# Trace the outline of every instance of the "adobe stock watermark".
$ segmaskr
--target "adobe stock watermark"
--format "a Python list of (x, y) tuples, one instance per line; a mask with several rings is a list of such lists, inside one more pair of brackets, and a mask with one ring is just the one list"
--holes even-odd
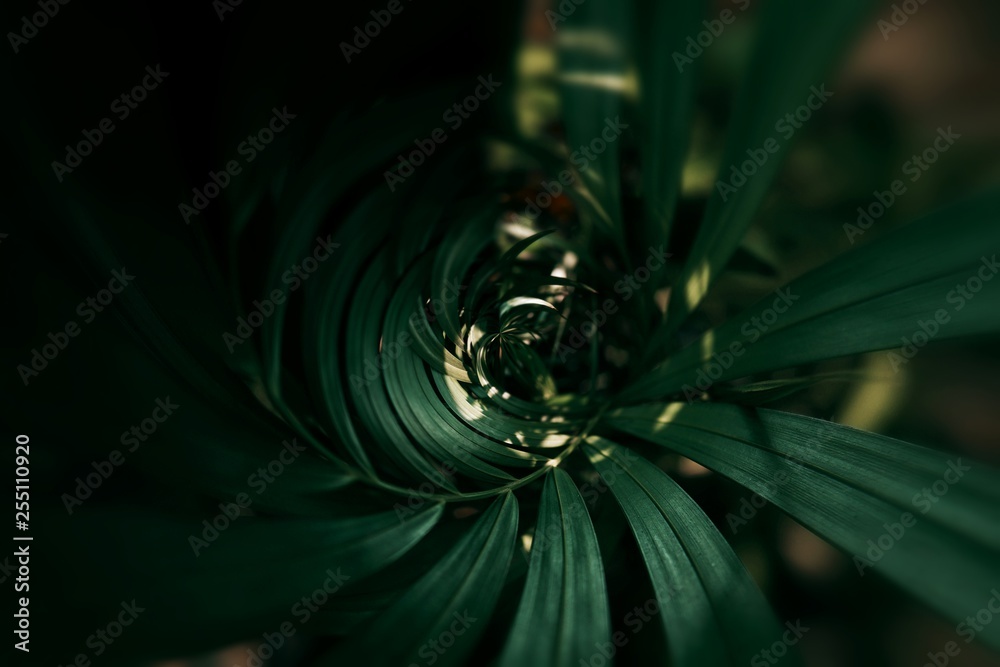
[(242, 4), (243, 0), (213, 0), (212, 6), (215, 11), (220, 22), (224, 22), (227, 14), (234, 11), (239, 6)]
[[(620, 116), (616, 116), (613, 120), (609, 118), (604, 118), (604, 127), (599, 135), (586, 144), (580, 146), (569, 155), (570, 161), (577, 169), (580, 174), (585, 173), (596, 159), (605, 152), (610, 144), (615, 143), (625, 130), (630, 128), (629, 124), (620, 121)], [(557, 179), (549, 182), (542, 181), (540, 185), (545, 191), (538, 194), (533, 201), (526, 206), (522, 216), (534, 220), (562, 194), (565, 188), (572, 186), (576, 181), (576, 175), (571, 169), (564, 169), (557, 175)]]
[[(560, 526), (566, 521), (573, 521), (583, 517), (587, 512), (586, 508), (582, 505), (574, 503), (564, 512), (550, 519), (545, 530), (538, 530), (537, 525), (531, 541), (530, 550), (526, 551), (522, 550), (522, 554), (529, 563), (533, 554), (542, 552), (548, 549), (550, 544), (562, 544), (563, 538), (563, 532)], [(624, 460), (625, 465), (620, 465), (616, 459), (608, 459), (611, 467), (603, 475), (599, 474), (593, 482), (587, 482), (579, 487), (580, 493), (587, 505), (593, 507), (599, 498), (610, 489), (609, 484), (613, 485), (619, 476), (625, 476), (627, 470), (638, 458), (626, 448), (621, 448), (617, 451)]]
[[(567, 523), (580, 520), (590, 521), (589, 514), (585, 506), (578, 503), (572, 503), (560, 513), (550, 516), (545, 529), (540, 529), (537, 524), (531, 540), (530, 550), (521, 552), (529, 563), (534, 554), (546, 551), (551, 544), (563, 545), (563, 526)], [(585, 483), (579, 489), (587, 505), (593, 506), (599, 497), (610, 488), (599, 475), (594, 483)], [(610, 474), (613, 482), (620, 475), (624, 475), (627, 468), (635, 461), (635, 457), (623, 448), (619, 451), (626, 457), (628, 465), (624, 467), (620, 466), (614, 459), (610, 459), (612, 469)]]
[[(83, 158), (90, 155), (116, 127), (111, 117), (107, 116), (98, 122), (97, 127), (89, 130), (85, 129), (81, 131), (82, 139), (72, 146), (66, 144), (64, 162), (54, 161), (50, 164), (58, 182), (62, 183), (65, 175), (70, 174), (83, 163)], [(124, 121), (170, 74), (161, 70), (158, 63), (155, 67), (149, 66), (145, 68), (146, 74), (137, 85), (115, 98), (110, 104), (110, 110), (119, 121)]]
[[(889, 362), (894, 372), (898, 373), (901, 367), (909, 362), (932, 340), (938, 336), (944, 326), (951, 322), (952, 314), (946, 308), (940, 308), (926, 320), (917, 320), (915, 331), (909, 336), (901, 337), (902, 348), (887, 352)], [(946, 303), (952, 304), (954, 313), (960, 312), (1000, 271), (1000, 264), (995, 253), (991, 258), (981, 257), (981, 265), (976, 274), (970, 277), (963, 283), (956, 285), (946, 296)]]
[(331, 242), (331, 234), (324, 238), (318, 237), (311, 253), (282, 274), (282, 284), (288, 286), (274, 289), (262, 299), (253, 301), (253, 308), (245, 317), (241, 316), (237, 318), (234, 332), (223, 332), (222, 339), (231, 355), (237, 346), (247, 341), (254, 333), (276, 310), (277, 306), (283, 304), (290, 294), (296, 291), (318, 270), (321, 263), (329, 259), (335, 249), (339, 248), (341, 244)]
[(549, 23), (550, 27), (553, 32), (558, 28), (560, 22), (565, 22), (567, 18), (575, 13), (577, 7), (583, 4), (588, 0), (561, 0), (555, 10), (547, 9), (544, 14)]
[[(994, 587), (990, 592), (991, 596), (984, 604), (982, 608), (957, 625), (955, 631), (957, 635), (963, 638), (966, 644), (971, 643), (979, 633), (992, 623), (995, 617), (1000, 615), (1000, 591)], [(928, 661), (924, 663), (923, 667), (945, 667), (950, 664), (952, 658), (958, 656), (961, 652), (961, 648), (956, 641), (948, 641), (940, 651), (927, 653)]]
[(664, 603), (675, 595), (675, 590), (668, 588), (667, 598), (652, 598), (644, 602), (641, 606), (637, 605), (623, 617), (624, 625), (632, 632), (628, 634), (621, 630), (614, 632), (608, 641), (594, 643), (595, 651), (586, 659), (580, 658), (580, 667), (605, 667), (611, 664), (618, 651), (626, 646), (632, 638), (637, 634), (660, 613), (661, 608)]
[(42, 10), (22, 17), (21, 24), (19, 32), (8, 32), (7, 36), (14, 53), (18, 54), (21, 47), (26, 44), (38, 34), (39, 30), (46, 26), (60, 11), (60, 7), (69, 4), (70, 0), (39, 0), (36, 5)]
[[(339, 566), (335, 572), (331, 569), (326, 570), (327, 577), (321, 585), (295, 603), (290, 609), (291, 616), (297, 620), (300, 626), (306, 624), (343, 586), (351, 577), (341, 572)], [(274, 633), (265, 632), (261, 635), (264, 641), (253, 648), (247, 648), (246, 667), (263, 667), (296, 633), (298, 629), (292, 621), (284, 621)]]
[(888, 20), (884, 19), (879, 19), (877, 25), (883, 37), (884, 41), (888, 41), (890, 34), (898, 31), (907, 23), (911, 16), (917, 13), (922, 6), (926, 4), (927, 0), (905, 0), (904, 2), (892, 5), (893, 10)]
[[(621, 447), (616, 450), (617, 458), (608, 459), (611, 468), (598, 475), (594, 482), (587, 482), (580, 487), (581, 495), (589, 506), (593, 507), (599, 498), (613, 486), (619, 476), (627, 476), (627, 470), (639, 458), (626, 448)], [(618, 458), (625, 459), (624, 466), (618, 463)]]
[[(385, 181), (391, 192), (399, 185), (415, 173), (415, 169), (425, 163), (434, 153), (440, 145), (445, 143), (449, 137), (441, 126), (431, 132), (427, 138), (413, 140), (415, 148), (405, 156), (401, 153), (397, 155), (394, 170), (385, 170), (384, 175)], [(479, 84), (470, 95), (446, 109), (442, 115), (442, 120), (454, 131), (458, 130), (462, 125), (479, 107), (481, 103), (487, 101), (503, 83), (494, 80), (490, 73), (485, 79), (482, 75), (478, 77)]]
[[(200, 215), (221, 192), (230, 185), (234, 177), (242, 173), (243, 165), (237, 158), (229, 160), (218, 172), (209, 171), (208, 179), (202, 188), (192, 188), (193, 197), (190, 205), (183, 202), (178, 204), (178, 210), (186, 224), (190, 224), (192, 217)], [(298, 115), (289, 113), (286, 105), (279, 111), (276, 107), (272, 108), (272, 115), (264, 127), (249, 135), (236, 148), (237, 155), (243, 158), (243, 164), (249, 164), (282, 132), (288, 127), (290, 120), (295, 119)]]
[[(211, 518), (202, 521), (203, 528), (199, 536), (194, 534), (189, 535), (188, 542), (196, 558), (218, 538), (234, 522), (243, 515), (243, 510), (249, 509), (255, 499), (244, 491), (237, 494), (233, 502), (219, 504), (220, 513)], [(297, 439), (293, 438), (290, 442), (282, 441), (283, 448), (279, 455), (265, 466), (259, 468), (248, 476), (246, 482), (247, 486), (259, 496), (285, 471), (286, 467), (294, 463), (306, 448), (297, 444)]]
[[(755, 491), (749, 498), (742, 496), (737, 514), (730, 512), (725, 516), (733, 535), (738, 534), (739, 529), (748, 524), (768, 502), (765, 498)], [(774, 495), (779, 488), (788, 482), (789, 476), (785, 471), (777, 471), (771, 479), (764, 482), (765, 490), (769, 495)]]
[[(683, 73), (685, 66), (691, 65), (705, 53), (724, 32), (727, 26), (731, 25), (735, 20), (737, 15), (733, 9), (725, 8), (720, 13), (717, 19), (705, 20), (702, 23), (705, 29), (694, 36), (687, 36), (687, 46), (683, 54), (676, 51), (671, 55), (679, 73)], [(740, 12), (746, 11), (751, 4), (751, 0), (731, 0), (737, 7)]]
[[(566, 343), (561, 343), (554, 355), (564, 362), (567, 357), (583, 348), (591, 338), (619, 309), (619, 302), (609, 296), (596, 311), (588, 309), (585, 314), (586, 320), (578, 327), (570, 327)], [(615, 283), (614, 291), (621, 296), (621, 302), (628, 302), (650, 280), (653, 274), (666, 266), (666, 260), (673, 255), (664, 251), (662, 244), (659, 248), (649, 247), (646, 261), (630, 274)]]
[[(873, 568), (905, 535), (907, 529), (913, 527), (918, 521), (918, 517), (909, 512), (903, 512), (897, 522), (883, 524), (885, 532), (873, 540), (868, 540), (868, 549), (865, 553), (866, 559), (859, 555), (853, 555), (853, 561), (859, 575), (863, 577), (866, 569)], [(971, 468), (963, 464), (961, 458), (948, 462), (948, 468), (943, 472), (942, 477), (921, 490), (911, 498), (911, 503), (923, 516), (930, 512), (936, 503), (947, 494), (952, 486), (958, 483)]]
[[(28, 364), (20, 364), (15, 368), (25, 386), (47, 368), (50, 362), (54, 361), (59, 354), (68, 347), (71, 338), (78, 336), (83, 328), (75, 319), (70, 319), (62, 328), (54, 333), (50, 331), (47, 335), (49, 342), (31, 350), (31, 357)], [(112, 277), (108, 284), (107, 288), (99, 290), (96, 294), (79, 303), (75, 311), (83, 320), (83, 324), (89, 324), (113, 302), (115, 296), (121, 293), (135, 278), (127, 272), (126, 267), (112, 271)]]
[[(395, 339), (388, 342), (384, 341), (379, 352), (373, 360), (367, 357), (363, 361), (363, 375), (351, 374), (349, 379), (353, 388), (357, 390), (369, 386), (378, 379), (389, 365), (402, 354), (404, 350), (416, 341), (409, 331), (404, 330), (399, 332)], [(429, 307), (435, 318), (441, 314), (451, 304), (457, 301), (461, 293), (466, 287), (448, 279), (444, 283), (445, 291), (444, 297), (430, 299)], [(420, 318), (425, 317), (425, 311), (413, 311), (408, 319), (408, 324), (411, 330), (416, 330), (420, 325)]]
[(760, 339), (801, 296), (792, 293), (790, 288), (786, 286), (775, 291), (775, 298), (771, 305), (749, 319), (741, 327), (740, 332), (747, 341), (735, 340), (725, 350), (713, 352), (711, 358), (703, 362), (697, 373), (694, 386), (688, 384), (682, 385), (682, 390), (689, 404), (704, 397), (705, 392), (728, 370), (735, 364), (736, 359), (745, 355), (748, 346)]
[[(416, 488), (410, 488), (406, 500), (406, 506), (398, 502), (393, 506), (400, 523), (404, 522), (424, 506), (440, 487), (440, 485), (430, 481), (426, 481)], [(453, 477), (458, 470), (451, 462), (445, 461), (441, 466), (443, 475)]]
[(0, 565), (0, 584), (5, 583), (10, 577), (12, 575), (18, 572), (18, 568), (13, 565), (10, 561), (10, 557), (5, 557)]
[[(842, 226), (849, 241), (853, 245), (857, 237), (862, 235), (895, 204), (897, 200), (908, 192), (908, 187), (902, 179), (896, 179), (890, 185), (889, 190), (883, 192), (877, 190), (873, 192), (875, 200), (866, 207), (858, 207), (858, 217), (855, 224), (846, 223)], [(921, 177), (961, 136), (953, 131), (951, 125), (947, 129), (939, 128), (937, 137), (932, 144), (919, 155), (913, 155), (902, 167), (902, 173), (909, 176), (910, 183), (916, 183)]]
[(751, 660), (751, 667), (765, 667), (776, 664), (787, 654), (792, 646), (796, 645), (810, 628), (802, 625), (801, 618), (793, 623), (789, 621), (785, 623), (786, 630), (780, 639), (775, 641), (771, 646), (755, 654)]
[[(83, 478), (77, 477), (73, 494), (63, 493), (61, 497), (68, 514), (72, 515), (75, 506), (81, 506), (125, 461), (125, 456), (119, 449), (113, 449), (105, 460), (90, 462), (93, 470)], [(155, 406), (150, 415), (121, 434), (120, 443), (127, 448), (127, 453), (134, 453), (141, 444), (147, 441), (158, 429), (180, 406), (172, 402), (169, 396), (155, 399)]]
[(363, 28), (359, 25), (354, 27), (352, 43), (341, 41), (339, 45), (347, 63), (350, 64), (352, 57), (357, 55), (381, 34), (382, 30), (388, 27), (394, 16), (399, 15), (405, 7), (400, 0), (390, 0), (384, 9), (370, 11), (373, 20), (364, 24)]
[[(86, 646), (92, 650), (94, 658), (102, 656), (124, 632), (127, 627), (131, 626), (145, 609), (138, 606), (135, 599), (130, 602), (121, 602), (122, 611), (118, 613), (116, 617), (104, 626), (96, 630), (85, 641)], [(64, 667), (90, 667), (92, 661), (86, 652), (81, 652)]]
[[(781, 145), (778, 139), (772, 136), (767, 138), (761, 147), (746, 149), (749, 159), (737, 165), (730, 165), (730, 175), (728, 181), (718, 180), (715, 187), (724, 202), (746, 184), (769, 160), (772, 156), (780, 151)], [(775, 131), (787, 142), (810, 120), (815, 112), (819, 111), (834, 94), (826, 90), (826, 84), (819, 87), (812, 86), (806, 101), (792, 112), (777, 120), (774, 125)]]
[[(460, 613), (455, 611), (452, 615), (454, 621), (435, 638), (423, 644), (418, 650), (418, 656), (424, 659), (424, 664), (429, 666), (435, 664), (456, 642), (479, 618), (470, 615), (467, 609)], [(418, 663), (411, 663), (408, 667), (419, 667)]]
[[(15, 607), (16, 611), (13, 615), (15, 628), (13, 632), (19, 640), (13, 644), (16, 649), (26, 653), (30, 653), (30, 634), (31, 630), (30, 609), (30, 597), (26, 595), (15, 599), (16, 603)], [(17, 593), (30, 593), (30, 544), (24, 544), (16, 549), (13, 554), (17, 559), (19, 566), (17, 570), (18, 575), (14, 589)], [(5, 558), (5, 571), (12, 570)], [(6, 581), (6, 573), (3, 580)]]

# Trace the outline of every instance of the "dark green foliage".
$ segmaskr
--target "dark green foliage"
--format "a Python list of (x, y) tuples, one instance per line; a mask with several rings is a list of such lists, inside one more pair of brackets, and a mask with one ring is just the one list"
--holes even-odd
[[(303, 117), (188, 227), (173, 209), (87, 198), (85, 183), (43, 188), (95, 282), (124, 265), (139, 276), (104, 317), (14, 400), (39, 430), (67, 436), (88, 420), (108, 424), (43, 464), (63, 491), (162, 395), (181, 406), (103, 488), (68, 514), (61, 498), (38, 512), (67, 545), (67, 564), (50, 551), (48, 585), (68, 599), (47, 618), (65, 620), (65, 645), (48, 647), (54, 660), (68, 665), (95, 624), (112, 618), (122, 600), (138, 599), (146, 615), (108, 651), (107, 665), (193, 655), (276, 632), (287, 621), (296, 632), (291, 655), (307, 664), (578, 666), (611, 642), (637, 590), (651, 595), (663, 634), (647, 663), (695, 667), (747, 664), (783, 636), (785, 618), (775, 613), (697, 493), (672, 474), (681, 455), (747, 488), (844, 552), (865, 578), (883, 577), (955, 623), (978, 610), (1000, 580), (1000, 473), (977, 463), (952, 482), (950, 453), (761, 406), (830, 379), (850, 382), (860, 374), (815, 371), (819, 362), (893, 348), (946, 308), (935, 341), (1000, 331), (1000, 281), (957, 308), (947, 298), (955, 285), (998, 269), (1000, 195), (980, 194), (857, 247), (785, 285), (789, 300), (773, 325), (749, 338), (744, 327), (775, 304), (773, 294), (716, 325), (700, 311), (717, 279), (735, 265), (769, 265), (742, 245), (794, 143), (786, 140), (735, 194), (714, 188), (706, 201), (686, 196), (681, 184), (695, 116), (701, 62), (677, 70), (673, 58), (708, 15), (699, 3), (587, 1), (555, 30), (554, 69), (542, 84), (556, 109), (531, 131), (517, 124), (524, 106), (514, 74), (420, 166), (406, 170), (406, 157), (476, 85), (477, 77), (388, 91), (366, 79), (338, 115)], [(774, 122), (805, 101), (847, 47), (870, 3), (774, 0), (755, 16), (757, 37), (731, 111), (718, 178), (773, 136)], [(917, 519), (876, 563), (867, 559), (868, 545), (909, 512)], [(295, 604), (323, 587), (331, 572), (348, 577), (304, 621)], [(72, 305), (67, 257), (39, 255)], [(943, 478), (949, 491), (923, 516), (914, 496)], [(582, 168), (573, 151), (602, 135), (604, 147)], [(66, 402), (65, 424), (54, 424), (41, 399)], [(983, 644), (1000, 650), (1000, 621), (977, 634)], [(290, 440), (305, 448), (292, 461), (280, 458)], [(191, 191), (184, 179), (170, 176), (165, 191)], [(523, 214), (542, 192), (549, 197), (536, 216)], [(610, 139), (601, 133), (618, 121), (627, 127)], [(222, 510), (226, 528), (205, 532)], [(412, 5), (400, 18), (434, 9)], [(794, 648), (783, 664), (800, 664)]]

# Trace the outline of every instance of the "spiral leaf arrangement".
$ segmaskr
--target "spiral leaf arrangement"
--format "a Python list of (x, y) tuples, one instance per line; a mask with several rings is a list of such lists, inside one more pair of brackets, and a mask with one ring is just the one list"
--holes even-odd
[[(678, 666), (745, 665), (782, 637), (783, 625), (726, 539), (673, 473), (683, 456), (757, 494), (851, 557), (861, 573), (875, 572), (956, 622), (980, 607), (998, 575), (1000, 475), (975, 464), (875, 562), (869, 549), (954, 463), (950, 454), (761, 405), (828, 378), (802, 371), (790, 379), (773, 379), (772, 372), (893, 347), (936, 311), (949, 290), (975, 276), (1000, 243), (996, 194), (965, 201), (854, 249), (784, 286), (790, 300), (776, 318), (774, 294), (714, 327), (692, 316), (734, 255), (777, 173), (788, 144), (780, 144), (738, 189), (714, 191), (699, 216), (680, 216), (681, 175), (694, 103), (697, 66), (677, 68), (673, 58), (702, 27), (699, 3), (659, 3), (639, 22), (630, 3), (587, 1), (558, 25), (555, 85), (560, 112), (558, 131), (538, 135), (468, 128), (463, 138), (400, 178), (399, 162), (455, 98), (452, 89), (384, 103), (342, 120), (297, 160), (277, 158), (233, 186), (229, 244), (200, 254), (171, 236), (161, 241), (177, 260), (169, 293), (144, 275), (121, 295), (123, 380), (155, 377), (182, 405), (136, 465), (150, 481), (181, 478), (198, 503), (88, 503), (66, 522), (67, 534), (117, 545), (112, 577), (87, 603), (93, 615), (133, 597), (149, 611), (115, 648), (121, 656), (157, 657), (292, 631), (334, 638), (309, 657), (319, 665), (562, 665), (597, 664), (631, 602), (618, 584), (640, 581), (655, 602), (647, 620), (663, 629), (659, 650)], [(720, 178), (770, 137), (773, 126), (825, 73), (867, 9), (862, 0), (814, 4), (776, 0), (761, 11), (758, 41), (733, 109)], [(939, 339), (996, 332), (1000, 326), (999, 291), (985, 290), (940, 328)], [(519, 171), (502, 165), (530, 163), (548, 186), (517, 195)], [(267, 253), (247, 252), (244, 234), (267, 233)], [(93, 253), (107, 267), (121, 258), (111, 240)], [(756, 317), (772, 323), (747, 345), (744, 325)], [(981, 641), (1000, 650), (1000, 622), (979, 633)], [(82, 229), (101, 230), (101, 221), (73, 212)]]

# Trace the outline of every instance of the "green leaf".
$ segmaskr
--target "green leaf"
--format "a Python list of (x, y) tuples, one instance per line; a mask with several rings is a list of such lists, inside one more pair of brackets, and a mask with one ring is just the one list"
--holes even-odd
[[(186, 517), (145, 509), (85, 508), (73, 517), (51, 517), (76, 547), (68, 569), (64, 561), (58, 569), (79, 594), (89, 612), (80, 617), (81, 631), (92, 631), (95, 619), (114, 618), (121, 602), (135, 600), (145, 611), (113, 647), (119, 660), (134, 651), (146, 656), (149, 646), (167, 648), (172, 656), (204, 651), (278, 629), (280, 623), (304, 624), (305, 608), (299, 601), (325, 586), (329, 589), (360, 580), (395, 561), (420, 541), (441, 517), (442, 505), (428, 503), (402, 522), (395, 512), (331, 519), (281, 519), (246, 516), (227, 517), (219, 507), (201, 517)], [(115, 559), (107, 559), (107, 545), (114, 545)], [(248, 576), (256, 583), (247, 587)]]
[[(511, 493), (500, 496), (477, 521), (474, 527), (423, 577), (385, 611), (374, 619), (364, 632), (324, 656), (319, 665), (332, 667), (347, 664), (361, 664), (390, 667), (413, 664), (425, 664), (431, 655), (439, 667), (461, 665), (486, 627), (500, 594), (514, 550), (518, 517), (517, 502)], [(442, 638), (447, 636), (455, 641), (443, 650)]]
[[(654, 340), (654, 350), (673, 336), (685, 319), (699, 304), (738, 246), (764, 199), (794, 138), (779, 123), (807, 101), (824, 83), (824, 77), (835, 58), (849, 44), (849, 37), (872, 5), (865, 0), (846, 0), (819, 4), (803, 3), (796, 0), (774, 0), (763, 6), (756, 46), (735, 102), (718, 179), (682, 275), (676, 284), (668, 307), (667, 318)], [(736, 192), (721, 193), (718, 183), (729, 183), (732, 168), (750, 159), (746, 151), (764, 151), (766, 159)], [(764, 148), (769, 139), (777, 143), (776, 149), (768, 151)]]
[(638, 247), (666, 244), (669, 238), (680, 188), (683, 164), (689, 141), (699, 64), (677, 65), (673, 54), (683, 53), (687, 46), (686, 40), (702, 30), (701, 19), (705, 16), (706, 3), (699, 1), (672, 3), (653, 0), (649, 9), (653, 16), (642, 29), (643, 39), (639, 41), (640, 109), (644, 139), (640, 144), (642, 160), (642, 196), (646, 214), (634, 231)]
[[(624, 409), (610, 413), (607, 423), (629, 434), (660, 444), (736, 481), (787, 512), (806, 527), (852, 555), (859, 574), (880, 573), (956, 622), (980, 609), (1000, 571), (1000, 473), (957, 456), (819, 420), (767, 410), (752, 410), (711, 403), (688, 405), (677, 403)], [(1000, 626), (988, 626), (979, 636), (993, 647), (1000, 647)]]
[(501, 344), (504, 352), (508, 355), (506, 359), (515, 376), (520, 378), (526, 386), (533, 390), (533, 396), (542, 400), (550, 400), (556, 393), (556, 386), (555, 381), (548, 367), (534, 349), (519, 340), (503, 340)]
[(718, 387), (713, 390), (713, 395), (724, 402), (750, 406), (761, 406), (798, 393), (806, 389), (825, 382), (842, 382), (863, 381), (868, 379), (866, 373), (859, 371), (837, 371), (839, 372), (820, 373), (799, 377), (749, 383), (743, 385)]
[[(700, 667), (704, 665), (745, 665), (780, 638), (783, 634), (766, 601), (729, 545), (701, 509), (667, 474), (647, 461), (603, 438), (591, 437), (585, 451), (621, 506), (631, 527), (651, 577), (673, 664), (683, 667)], [(789, 665), (797, 664), (797, 660), (790, 654), (786, 659)]]
[[(432, 295), (446, 303), (455, 300), (457, 296), (452, 293), (456, 286), (466, 286), (464, 282), (479, 253), (489, 246), (497, 214), (491, 207), (482, 212), (470, 217), (468, 221), (445, 236), (437, 252), (433, 268), (432, 287)], [(457, 343), (462, 339), (460, 331), (462, 322), (459, 317), (459, 307), (446, 307), (440, 315), (440, 326), (452, 342)], [(465, 316), (467, 321), (472, 315), (472, 309), (468, 306), (476, 302), (480, 288), (479, 282), (474, 282), (472, 291), (468, 289)]]
[[(346, 370), (352, 378), (350, 392), (358, 423), (363, 424), (377, 445), (398, 465), (405, 471), (414, 470), (433, 483), (449, 489), (452, 485), (415, 449), (417, 445), (437, 456), (438, 460), (447, 460), (444, 450), (415, 423), (411, 412), (396, 411), (395, 400), (401, 390), (399, 375), (403, 365), (412, 353), (412, 349), (397, 344), (400, 350), (396, 357), (381, 353), (380, 344), (383, 338), (383, 318), (390, 299), (399, 302), (392, 315), (397, 315), (407, 290), (400, 290), (393, 294), (382, 273), (387, 270), (387, 254), (384, 250), (370, 260), (370, 268), (355, 287), (356, 297), (348, 314), (351, 335), (348, 342), (346, 358)], [(382, 368), (373, 381), (358, 383), (354, 378), (365, 378), (375, 360), (380, 360)], [(393, 330), (385, 335), (386, 344), (396, 343), (403, 323), (395, 323)]]
[[(576, 7), (556, 31), (559, 62), (560, 92), (563, 119), (566, 127), (566, 144), (581, 180), (593, 196), (600, 222), (621, 251), (625, 250), (621, 204), (621, 172), (619, 155), (621, 150), (622, 135), (607, 142), (602, 135), (614, 126), (622, 111), (622, 99), (626, 86), (632, 36), (632, 12), (628, 3), (588, 3)], [(604, 145), (603, 149), (590, 148), (595, 140)]]
[[(920, 336), (935, 340), (1000, 330), (1000, 280), (993, 281), (1000, 267), (995, 258), (1000, 246), (1000, 227), (996, 223), (1000, 193), (993, 192), (941, 210), (865, 246), (860, 246), (794, 281), (675, 354), (620, 394), (623, 403), (651, 400), (667, 396), (699, 381), (699, 375), (713, 366), (722, 368), (710, 377), (710, 382), (719, 382), (760, 372), (796, 366), (834, 357), (902, 346)], [(960, 291), (970, 281), (981, 290), (964, 294)], [(908, 362), (909, 356), (890, 359), (896, 368)], [(943, 323), (934, 323), (940, 313)]]
[[(505, 251), (502, 256), (491, 262), (487, 263), (478, 270), (470, 281), (472, 286), (469, 292), (469, 297), (466, 304), (465, 315), (467, 322), (471, 321), (472, 316), (486, 309), (487, 304), (496, 302), (484, 298), (491, 287), (501, 288), (503, 283), (495, 282), (497, 276), (505, 276), (510, 273), (520, 255), (532, 245), (557, 230), (552, 229), (536, 233), (518, 241)], [(472, 255), (463, 259), (467, 264), (471, 264)], [(452, 262), (451, 258), (445, 257), (447, 261)]]
[(572, 437), (567, 434), (580, 425), (575, 421), (546, 422), (519, 418), (493, 407), (489, 401), (470, 396), (464, 387), (453, 378), (432, 373), (432, 378), (442, 399), (453, 413), (471, 428), (475, 428), (484, 433), (502, 434), (505, 442), (526, 447), (540, 448), (562, 446)]
[[(342, 358), (345, 352), (358, 354), (357, 332), (361, 323), (356, 319), (351, 320), (347, 329), (349, 340), (343, 341), (344, 336), (340, 325), (347, 316), (349, 301), (366, 265), (365, 261), (378, 246), (379, 239), (375, 232), (383, 232), (388, 218), (385, 205), (380, 205), (375, 197), (368, 197), (345, 222), (332, 242), (340, 244), (344, 251), (329, 265), (328, 272), (321, 274), (325, 279), (319, 288), (307, 293), (306, 322), (304, 329), (305, 349), (316, 351), (314, 362), (304, 365), (310, 384), (323, 398), (325, 410), (319, 410), (320, 418), (330, 434), (338, 434), (342, 446), (363, 471), (374, 477), (376, 473), (369, 459), (350, 414), (347, 389), (350, 380), (346, 375)], [(362, 233), (367, 229), (370, 235)]]
[(523, 595), (500, 661), (500, 667), (518, 667), (524, 665), (576, 667), (580, 661), (589, 662), (595, 651), (595, 643), (607, 642), (610, 635), (609, 610), (602, 563), (596, 536), (584, 501), (569, 475), (557, 467), (546, 479), (539, 508), (539, 518), (532, 543), (530, 565)]
[[(283, 230), (271, 254), (267, 274), (267, 285), (282, 285), (282, 276), (306, 254), (328, 212), (339, 199), (347, 194), (357, 178), (368, 170), (390, 159), (416, 135), (435, 125), (443, 108), (455, 97), (454, 89), (444, 90), (440, 89), (414, 96), (406, 105), (413, 113), (402, 119), (398, 115), (398, 107), (391, 104), (381, 105), (354, 121), (338, 127), (321, 141), (313, 157), (296, 180), (295, 186), (286, 191), (279, 202), (277, 216)], [(262, 326), (262, 338), (264, 353), (264, 373), (269, 394), (274, 398), (281, 395), (281, 355), (287, 302), (275, 305), (275, 312)], [(374, 143), (362, 146), (351, 142), (355, 136), (378, 137)]]

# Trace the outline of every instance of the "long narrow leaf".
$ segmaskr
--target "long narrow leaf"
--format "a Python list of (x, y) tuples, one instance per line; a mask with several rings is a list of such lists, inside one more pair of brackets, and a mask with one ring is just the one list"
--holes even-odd
[[(679, 405), (653, 405), (617, 411), (609, 422), (623, 431), (664, 446), (730, 478), (784, 510), (801, 523), (850, 554), (859, 574), (878, 572), (957, 622), (978, 609), (988, 594), (988, 584), (1000, 575), (1000, 474), (969, 461), (869, 433), (790, 414), (715, 404)], [(1000, 627), (986, 627), (979, 637), (994, 647), (1000, 647)]]
[[(666, 632), (673, 664), (683, 667), (699, 667), (703, 665), (746, 665), (761, 651), (776, 642), (783, 634), (766, 601), (735, 554), (702, 510), (668, 475), (648, 462), (607, 440), (593, 437), (586, 452), (623, 509), (642, 552), (658, 598), (660, 617)], [(798, 664), (794, 657), (787, 656), (788, 665)]]
[(598, 643), (607, 641), (610, 634), (608, 603), (603, 568), (596, 536), (584, 501), (569, 475), (556, 468), (546, 479), (539, 509), (539, 519), (532, 544), (531, 561), (523, 596), (500, 662), (500, 667), (518, 667), (524, 665), (575, 667), (582, 660), (588, 663)]

